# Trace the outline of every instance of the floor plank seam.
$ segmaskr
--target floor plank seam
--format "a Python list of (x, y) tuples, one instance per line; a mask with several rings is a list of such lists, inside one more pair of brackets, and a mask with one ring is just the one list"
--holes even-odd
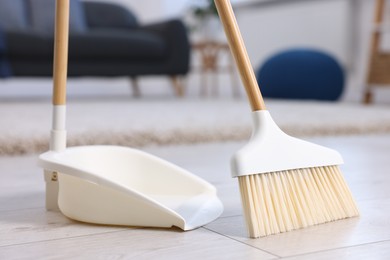
[(14, 209), (4, 210), (0, 210), (0, 213), (18, 212), (19, 211), (30, 210), (45, 209), (45, 207), (31, 207), (33, 208), (28, 208)]
[(95, 236), (100, 235), (102, 235), (116, 233), (128, 231), (128, 229), (124, 229), (126, 230), (121, 230), (113, 231), (98, 233), (83, 235), (67, 237), (57, 238), (45, 240), (34, 241), (16, 244), (2, 245), (1, 244), (0, 249), (3, 248), (17, 246), (21, 246), (25, 245), (36, 244), (54, 241), (59, 241), (63, 240), (79, 238)]
[(232, 237), (218, 232), (210, 229), (206, 227), (202, 227), (205, 229), (212, 232), (222, 236), (231, 240), (233, 240), (239, 243), (244, 245), (255, 249), (266, 253), (275, 257), (277, 257), (274, 259), (281, 259), (282, 257), (266, 250), (256, 247), (239, 240)]
[(338, 247), (330, 249), (316, 251), (300, 254), (286, 256), (281, 258), (282, 259), (287, 259), (293, 257), (297, 257), (304, 256), (321, 253), (329, 252), (338, 250), (343, 249), (352, 248), (361, 246), (365, 246), (375, 244), (386, 242), (390, 242), (389, 238), (385, 240), (382, 240), (378, 241), (365, 243), (348, 246), (340, 247)]

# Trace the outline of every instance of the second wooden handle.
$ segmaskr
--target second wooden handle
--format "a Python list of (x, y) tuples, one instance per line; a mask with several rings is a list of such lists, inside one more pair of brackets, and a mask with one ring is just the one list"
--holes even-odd
[(236, 62), (243, 83), (251, 106), (252, 111), (265, 110), (266, 108), (258, 85), (253, 69), (244, 44), (236, 19), (231, 5), (230, 0), (214, 0), (227, 37), (229, 44), (231, 50)]

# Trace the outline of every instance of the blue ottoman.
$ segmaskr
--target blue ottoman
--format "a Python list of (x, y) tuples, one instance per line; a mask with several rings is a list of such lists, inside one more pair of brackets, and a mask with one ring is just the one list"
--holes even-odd
[(11, 76), (11, 70), (5, 54), (6, 52), (6, 47), (5, 42), (4, 35), (0, 30), (0, 77), (7, 77)]
[(299, 99), (324, 100), (333, 101), (339, 99), (343, 91), (345, 80), (344, 73), (342, 68), (336, 59), (325, 53), (320, 51), (308, 49), (294, 49), (279, 53), (268, 59), (258, 71), (257, 76), (264, 97), (288, 99)]

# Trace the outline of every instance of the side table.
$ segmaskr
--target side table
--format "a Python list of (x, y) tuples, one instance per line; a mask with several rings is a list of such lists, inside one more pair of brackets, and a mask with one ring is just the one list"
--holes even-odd
[[(201, 96), (207, 96), (208, 90), (208, 83), (207, 74), (211, 73), (213, 77), (213, 83), (212, 92), (213, 96), (218, 96), (218, 91), (219, 81), (218, 77), (220, 73), (229, 73), (231, 78), (231, 83), (233, 95), (235, 97), (240, 97), (239, 84), (235, 69), (235, 64), (232, 56), (230, 52), (229, 46), (226, 42), (213, 41), (203, 41), (197, 42), (192, 44), (192, 49), (198, 52), (200, 56), (200, 66), (199, 70), (201, 74), (201, 88), (200, 92)], [(222, 55), (228, 55), (228, 65), (222, 65), (219, 63)]]

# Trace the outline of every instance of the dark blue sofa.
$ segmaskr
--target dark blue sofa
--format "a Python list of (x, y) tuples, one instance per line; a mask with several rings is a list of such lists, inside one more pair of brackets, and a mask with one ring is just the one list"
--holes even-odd
[[(140, 25), (132, 12), (121, 6), (116, 4), (96, 2), (82, 2), (87, 25), (87, 31), (83, 33), (71, 33), (69, 47), (69, 77), (88, 76), (106, 76), (110, 77), (123, 76), (134, 78), (145, 75), (168, 75), (173, 79), (176, 95), (183, 95), (183, 90), (179, 84), (178, 77), (187, 74), (189, 70), (190, 47), (185, 26), (180, 20), (171, 20), (149, 25)], [(53, 34), (42, 34), (32, 30), (4, 31), (6, 47), (5, 54), (2, 55), (0, 49), (0, 58), (6, 56), (13, 76), (46, 77), (52, 75), (53, 46)], [(14, 0), (1, 0), (5, 2)]]

